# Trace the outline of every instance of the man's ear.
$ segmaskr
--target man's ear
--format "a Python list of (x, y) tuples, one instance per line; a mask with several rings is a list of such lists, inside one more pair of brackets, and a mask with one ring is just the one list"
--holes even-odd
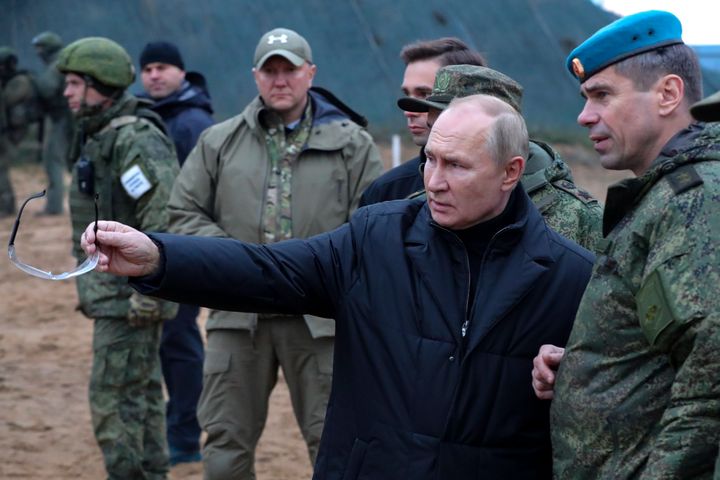
[(655, 86), (658, 100), (658, 107), (660, 115), (666, 116), (674, 112), (683, 101), (685, 92), (684, 81), (678, 75), (672, 74), (668, 74), (659, 79)]
[(521, 179), (524, 171), (526, 160), (521, 156), (516, 156), (509, 160), (504, 167), (505, 177), (502, 183), (502, 190), (507, 191), (511, 191)]

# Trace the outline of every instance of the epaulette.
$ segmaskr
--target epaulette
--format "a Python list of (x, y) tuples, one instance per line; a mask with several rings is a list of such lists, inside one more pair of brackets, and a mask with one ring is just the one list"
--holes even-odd
[(562, 179), (564, 180), (560, 180), (552, 182), (552, 185), (570, 194), (581, 201), (586, 204), (597, 202), (597, 201), (590, 193), (585, 190), (580, 188), (572, 182)]
[(677, 195), (697, 186), (702, 185), (704, 182), (692, 164), (686, 164), (674, 169), (665, 175), (672, 190)]

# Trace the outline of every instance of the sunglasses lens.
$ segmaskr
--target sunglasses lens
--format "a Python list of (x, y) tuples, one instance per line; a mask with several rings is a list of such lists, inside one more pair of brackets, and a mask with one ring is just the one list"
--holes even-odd
[[(23, 203), (19, 211), (9, 240), (8, 249), (8, 255), (10, 260), (17, 268), (30, 275), (40, 278), (51, 280), (63, 280), (84, 274), (94, 269), (98, 263), (99, 257), (99, 249), (91, 256), (87, 258), (73, 270), (57, 274), (39, 269), (23, 262), (17, 257), (14, 244), (22, 213), (27, 203), (34, 198), (39, 198), (45, 195), (45, 191), (42, 192), (32, 195)], [(99, 196), (95, 193), (95, 231), (97, 231), (98, 211), (97, 201)]]
[(11, 262), (18, 268), (26, 273), (36, 277), (51, 280), (63, 280), (84, 274), (94, 269), (98, 262), (99, 258), (99, 251), (97, 251), (91, 256), (87, 258), (77, 267), (70, 271), (57, 274), (39, 269), (23, 262), (18, 259), (13, 245), (8, 247), (8, 255)]

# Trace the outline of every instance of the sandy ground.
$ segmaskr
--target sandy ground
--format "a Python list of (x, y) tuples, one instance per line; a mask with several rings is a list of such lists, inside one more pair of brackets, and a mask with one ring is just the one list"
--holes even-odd
[[(87, 383), (91, 362), (91, 322), (74, 310), (77, 300), (74, 281), (52, 282), (29, 276), (17, 269), (5, 257), (0, 262), (0, 413), (0, 479), (104, 479), (102, 459), (92, 434), (87, 401)], [(257, 452), (256, 466), (259, 479), (273, 480), (311, 478), (311, 469), (304, 444), (294, 420), (285, 384), (281, 381), (272, 396), (269, 419)], [(69, 219), (66, 215), (55, 217), (40, 217), (33, 215), (42, 208), (44, 200), (36, 200), (28, 205), (16, 243), (19, 257), (36, 266), (56, 272), (72, 268)], [(628, 175), (624, 173), (608, 173), (584, 160), (572, 166), (576, 181), (603, 200), (606, 183)], [(36, 164), (13, 169), (12, 176), (17, 198), (21, 199), (43, 189), (44, 175)], [(198, 463), (180, 465), (171, 470), (170, 479), (202, 479), (202, 466)], [(0, 243), (6, 245), (13, 223), (13, 219), (0, 219)], [(575, 152), (567, 151), (565, 157), (573, 157)]]

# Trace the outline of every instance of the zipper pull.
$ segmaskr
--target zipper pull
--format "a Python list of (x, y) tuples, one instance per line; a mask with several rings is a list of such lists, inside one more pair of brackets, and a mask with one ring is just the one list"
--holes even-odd
[(469, 321), (467, 320), (465, 320), (462, 325), (461, 330), (461, 336), (464, 337), (466, 336), (467, 331), (469, 323)]

